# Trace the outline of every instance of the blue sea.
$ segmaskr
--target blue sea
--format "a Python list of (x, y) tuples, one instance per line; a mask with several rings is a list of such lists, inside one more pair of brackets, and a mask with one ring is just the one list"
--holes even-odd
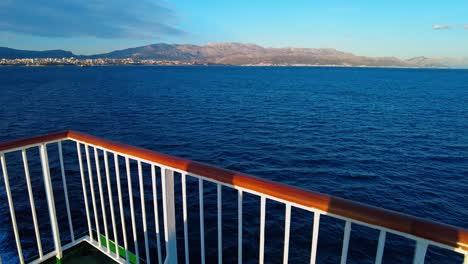
[[(0, 67), (0, 142), (61, 130), (76, 130), (97, 136), (250, 174), (263, 178), (458, 226), (468, 229), (468, 70), (304, 67), (173, 67), (118, 66), (114, 67)], [(21, 221), (20, 234), (26, 257), (32, 257), (37, 253), (29, 203), (19, 155), (7, 156), (7, 160), (17, 216)], [(284, 234), (284, 205), (269, 200), (267, 204), (265, 263), (281, 263)], [(293, 208), (289, 263), (309, 263), (312, 214)], [(255, 263), (258, 259), (259, 223), (260, 202), (257, 196), (246, 195), (244, 202), (243, 244), (244, 262)], [(318, 263), (336, 263), (340, 260), (344, 222), (324, 216), (321, 221), (318, 249)], [(224, 262), (231, 263), (237, 262), (237, 197), (235, 191), (223, 188), (223, 232)], [(66, 166), (76, 234), (87, 231), (84, 215), (83, 197), (73, 144), (64, 146), (70, 153)], [(379, 231), (353, 225), (350, 242), (349, 263), (373, 263)], [(215, 263), (217, 257), (216, 186), (205, 183), (205, 229), (207, 263)], [(18, 263), (3, 179), (0, 183), (0, 255), (4, 263)], [(199, 263), (198, 185), (195, 179), (188, 179), (190, 258), (192, 263)], [(414, 247), (413, 241), (388, 234), (384, 257), (385, 263), (410, 263)], [(44, 250), (52, 248), (46, 202), (37, 202)], [(428, 263), (462, 263), (462, 258), (457, 254), (430, 247), (427, 256)], [(63, 200), (58, 163), (52, 159), (51, 169), (57, 203)], [(181, 206), (179, 202), (177, 208), (179, 261), (183, 261), (183, 232), (180, 220)], [(40, 198), (45, 196), (40, 171), (32, 172), (34, 192)], [(155, 243), (151, 240), (151, 258), (156, 262)], [(151, 190), (147, 189), (147, 208), (151, 208)], [(176, 195), (180, 198), (180, 180), (176, 180)], [(66, 220), (64, 207), (59, 205), (57, 209)], [(148, 230), (153, 233), (154, 227), (152, 222)], [(140, 242), (140, 253), (145, 244)], [(66, 221), (60, 226), (66, 230)]]

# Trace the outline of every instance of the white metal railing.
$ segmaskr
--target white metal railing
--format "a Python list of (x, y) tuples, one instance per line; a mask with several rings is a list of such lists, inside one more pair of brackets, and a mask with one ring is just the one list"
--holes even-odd
[[(413, 263), (424, 263), (428, 246), (432, 246), (464, 254), (464, 263), (468, 264), (468, 254), (466, 244), (455, 246), (442, 243), (412, 234), (362, 221), (282, 198), (250, 188), (241, 185), (194, 173), (189, 167), (182, 169), (178, 166), (172, 166), (154, 161), (146, 152), (140, 155), (134, 148), (126, 151), (124, 147), (109, 147), (111, 143), (101, 144), (81, 138), (71, 137), (67, 135), (62, 139), (56, 139), (4, 149), (0, 148), (0, 157), (10, 215), (20, 264), (25, 262), (18, 227), (10, 185), (7, 156), (13, 152), (21, 152), (35, 234), (38, 255), (30, 263), (39, 263), (53, 257), (61, 259), (65, 250), (81, 242), (87, 242), (118, 263), (162, 262), (169, 263), (177, 263), (178, 259), (176, 232), (176, 220), (174, 184), (175, 177), (180, 177), (182, 196), (183, 233), (185, 262), (189, 263), (190, 256), (189, 239), (187, 176), (198, 180), (200, 229), (200, 263), (206, 263), (204, 200), (204, 183), (216, 185), (217, 222), (217, 260), (220, 264), (223, 259), (223, 244), (222, 193), (223, 187), (237, 190), (238, 227), (238, 264), (243, 262), (243, 198), (245, 193), (254, 195), (260, 199), (260, 225), (258, 250), (259, 254), (258, 263), (265, 263), (265, 223), (267, 215), (266, 206), (269, 201), (275, 201), (285, 205), (283, 263), (288, 263), (291, 219), (291, 208), (297, 208), (313, 213), (310, 252), (310, 263), (316, 263), (321, 216), (325, 216), (339, 219), (345, 222), (341, 254), (341, 263), (347, 262), (352, 225), (365, 226), (379, 231), (378, 244), (375, 250), (375, 263), (381, 263), (383, 258), (387, 232), (415, 241)], [(45, 253), (42, 247), (28, 162), (27, 151), (33, 148), (39, 148), (42, 172), (45, 186), (54, 247), (53, 251)], [(72, 218), (66, 179), (71, 176), (66, 174), (62, 142), (74, 141), (76, 145), (76, 151), (86, 216), (85, 221), (77, 221)], [(70, 242), (65, 244), (61, 241), (50, 171), (47, 146), (58, 144), (58, 152), (62, 184), (64, 194), (68, 228), (70, 232)], [(139, 232), (136, 220), (133, 186), (130, 162), (137, 162), (139, 198), (141, 202), (141, 229)], [(121, 166), (125, 166), (131, 223), (129, 227), (125, 216), (128, 209), (124, 207), (124, 198), (121, 179)], [(151, 187), (152, 193), (154, 220), (148, 217), (145, 199), (145, 189)], [(159, 217), (159, 206), (163, 208), (165, 257), (162, 251)], [(77, 222), (86, 222), (87, 234), (77, 238), (75, 231)], [(144, 186), (144, 177), (143, 165), (150, 167), (151, 186)], [(156, 239), (157, 259), (151, 259), (149, 241)], [(162, 197), (162, 205), (158, 204), (157, 174), (160, 170)], [(148, 224), (151, 220), (155, 227), (155, 234), (148, 234)], [(111, 185), (111, 174), (115, 177), (117, 196)], [(127, 234), (127, 227), (131, 228), (131, 241)], [(144, 241), (137, 240), (142, 230)], [(113, 159), (114, 173), (109, 169)], [(103, 193), (107, 185), (107, 198)], [(120, 214), (120, 227), (116, 220)], [(98, 184), (96, 190), (94, 184), (95, 178)], [(106, 219), (109, 212), (111, 219)], [(124, 164), (118, 161), (123, 158)], [(144, 252), (138, 247), (143, 246)], [(104, 168), (99, 167), (104, 162)]]

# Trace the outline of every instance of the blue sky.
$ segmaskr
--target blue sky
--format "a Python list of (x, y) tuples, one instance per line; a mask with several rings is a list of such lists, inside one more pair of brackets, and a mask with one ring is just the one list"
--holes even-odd
[(210, 42), (248, 42), (270, 47), (292, 47), (332, 48), (369, 56), (395, 56), (405, 58), (416, 56), (445, 57), (468, 57), (468, 1), (418, 1), (357, 1), (318, 0), (310, 1), (295, 0), (285, 1), (278, 0), (262, 1), (249, 0), (223, 1), (201, 0), (197, 1), (179, 0), (166, 1), (154, 0), (138, 0), (134, 1), (120, 0), (107, 1), (103, 0), (49, 0), (39, 1), (17, 0), (0, 0), (0, 45), (14, 48), (39, 50), (50, 49), (67, 49), (79, 54), (97, 53), (160, 42), (204, 44)]

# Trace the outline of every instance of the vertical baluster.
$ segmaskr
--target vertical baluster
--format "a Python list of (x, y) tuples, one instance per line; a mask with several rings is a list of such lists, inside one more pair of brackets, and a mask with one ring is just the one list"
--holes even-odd
[(165, 236), (166, 246), (166, 258), (165, 263), (178, 263), (177, 248), (176, 234), (175, 215), (174, 192), (174, 172), (168, 169), (162, 169), (162, 185), (164, 221)]
[(19, 259), (22, 264), (24, 263), (24, 259), (21, 246), (19, 234), (17, 226), (16, 218), (15, 214), (13, 201), (10, 188), (7, 170), (6, 164), (5, 157), (3, 153), (0, 153), (0, 158), (5, 185), (5, 189), (7, 194), (7, 198), (9, 206), (10, 212), (13, 228), (18, 254)]
[(151, 165), (152, 184), (153, 196), (154, 213), (155, 219), (155, 223), (156, 235), (157, 243), (158, 263), (162, 263), (161, 247), (160, 238), (159, 215), (158, 211), (157, 192), (156, 174), (154, 165)]
[(320, 213), (316, 212), (314, 212), (313, 235), (312, 233), (311, 257), (310, 262), (312, 264), (315, 264), (316, 260), (317, 253), (318, 237), (319, 229), (320, 217)]
[(242, 262), (242, 208), (243, 194), (242, 190), (238, 190), (238, 263), (241, 264)]
[(138, 168), (139, 180), (140, 190), (141, 202), (142, 218), (144, 237), (145, 243), (146, 263), (150, 263), (149, 247), (147, 230), (146, 213), (145, 205), (144, 190), (144, 185), (142, 171), (142, 166), (140, 161), (138, 161)]
[(200, 177), (199, 180), (199, 207), (200, 227), (200, 231), (201, 251), (201, 263), (204, 264), (205, 262), (205, 249), (204, 220), (204, 209), (203, 190), (203, 181)]
[(423, 264), (425, 259), (426, 251), (427, 253), (428, 244), (426, 241), (422, 240), (417, 240), (416, 245), (413, 261), (413, 264)]
[(125, 216), (123, 206), (123, 201), (121, 188), (120, 173), (118, 158), (118, 154), (114, 153), (114, 162), (116, 177), (116, 182), (117, 186), (119, 203), (119, 207), (121, 219), (122, 233), (125, 252), (125, 258), (127, 262), (129, 261), (128, 254), (128, 244), (126, 236), (126, 231)]
[(346, 222), (344, 232), (344, 236), (343, 243), (341, 260), (341, 264), (345, 264), (347, 260), (348, 249), (349, 245), (349, 241), (351, 229), (351, 222), (347, 221)]
[(284, 245), (283, 262), (284, 264), (288, 263), (289, 247), (290, 228), (291, 212), (291, 206), (290, 204), (286, 204), (285, 217), (285, 228)]
[(40, 261), (43, 257), (42, 245), (41, 242), (39, 228), (35, 206), (34, 197), (33, 195), (31, 182), (30, 177), (29, 169), (28, 165), (27, 154), (25, 149), (22, 150), (22, 155), (23, 163), (25, 174), (27, 186), (31, 208), (31, 210), (33, 221), (34, 226), (37, 245), (38, 249), (39, 257)]
[(89, 146), (85, 144), (85, 151), (87, 163), (89, 182), (90, 180), (90, 189), (92, 201), (94, 215), (96, 228), (97, 234), (97, 242), (99, 247), (101, 246), (99, 221), (98, 220), (97, 209), (94, 190), (93, 176), (92, 172), (91, 163), (89, 152)]
[(185, 260), (186, 264), (189, 264), (189, 254), (188, 235), (188, 227), (187, 210), (187, 206), (186, 187), (186, 175), (184, 172), (181, 176), (182, 191), (183, 205), (183, 211), (184, 231), (184, 238), (185, 256)]
[(126, 171), (128, 187), (129, 197), (131, 215), (132, 229), (135, 251), (136, 258), (136, 262), (139, 263), (139, 252), (137, 239), (136, 228), (135, 216), (133, 200), (132, 184), (131, 179), (131, 174), (130, 169), (129, 158), (125, 156)]
[(77, 151), (79, 163), (80, 173), (82, 185), (84, 202), (85, 203), (85, 207), (87, 220), (89, 235), (90, 239), (93, 240), (93, 236), (90, 217), (88, 201), (87, 196), (87, 192), (85, 179), (83, 165), (81, 151), (80, 143), (76, 142)]
[(222, 255), (223, 251), (222, 244), (222, 186), (219, 184), (217, 184), (217, 201), (218, 221), (218, 262), (219, 264), (222, 263)]
[(109, 204), (111, 215), (111, 219), (113, 231), (114, 240), (115, 248), (116, 258), (119, 258), (119, 254), (118, 250), (119, 248), (117, 231), (116, 226), (115, 216), (113, 198), (111, 184), (110, 178), (109, 167), (107, 151), (103, 151), (104, 159), (105, 170), (107, 187), (108, 189), (108, 196)]
[(262, 264), (264, 263), (264, 249), (265, 229), (265, 216), (266, 198), (265, 196), (261, 196), (260, 224), (260, 236), (259, 255), (259, 263)]
[(107, 222), (107, 218), (105, 208), (104, 198), (102, 184), (101, 174), (99, 157), (97, 148), (95, 146), (94, 150), (95, 164), (97, 177), (98, 181), (98, 185), (100, 197), (101, 207), (101, 211), (103, 219), (105, 236), (106, 240), (105, 241), (108, 254), (110, 252), (109, 241), (108, 231)]
[(54, 245), (56, 253), (56, 257), (59, 261), (62, 257), (62, 251), (61, 247), (60, 234), (56, 216), (55, 202), (54, 199), (52, 184), (50, 176), (49, 161), (48, 159), (47, 148), (45, 144), (40, 145), (40, 153), (43, 173), (45, 186), (46, 190), (46, 195), (48, 203), (50, 220), (52, 226), (52, 230), (54, 241)]
[(58, 142), (59, 159), (61, 171), (63, 188), (64, 192), (66, 208), (67, 212), (69, 226), (70, 232), (70, 236), (73, 243), (75, 240), (74, 236), (74, 232), (71, 215), (69, 201), (65, 172), (64, 165), (63, 155), (62, 146), (62, 142)]
[(382, 261), (384, 249), (385, 242), (386, 236), (386, 231), (382, 230), (381, 229), (379, 236), (378, 245), (377, 250), (375, 263), (378, 264), (380, 264)]

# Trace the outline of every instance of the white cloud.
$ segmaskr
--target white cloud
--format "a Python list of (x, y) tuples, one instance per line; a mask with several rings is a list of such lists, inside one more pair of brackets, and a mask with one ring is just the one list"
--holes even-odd
[(468, 30), (468, 25), (464, 25), (464, 29)]
[(441, 30), (450, 29), (454, 28), (454, 25), (434, 25), (433, 24), (432, 29), (437, 30)]

